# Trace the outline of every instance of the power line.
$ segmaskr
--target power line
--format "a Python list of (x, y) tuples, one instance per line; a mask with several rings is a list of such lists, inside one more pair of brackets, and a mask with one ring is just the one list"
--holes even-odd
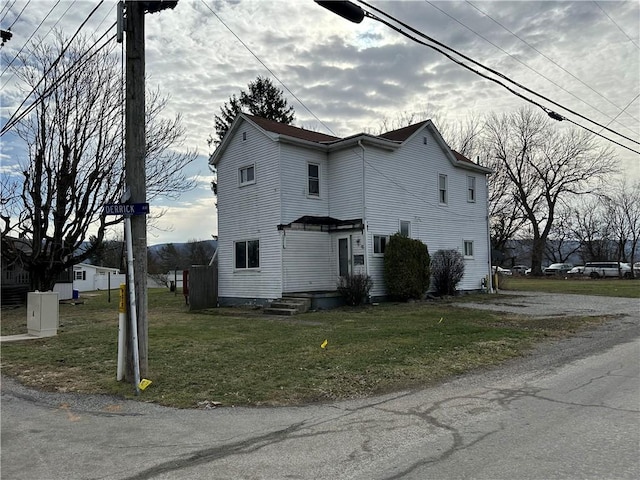
[(270, 68), (262, 61), (236, 33), (213, 11), (205, 1), (206, 0), (200, 0), (211, 12), (234, 36), (269, 73), (296, 99), (313, 117), (329, 131), (333, 134), (330, 128), (326, 125), (290, 90)]
[(62, 59), (65, 52), (70, 46), (81, 30), (105, 0), (100, 0), (99, 4), (91, 11), (87, 17), (79, 27), (55, 60), (45, 72), (42, 77), (27, 96), (24, 99), (10, 118), (0, 132), (0, 136), (3, 134), (17, 122), (12, 123), (18, 112), (26, 102), (31, 95), (35, 92), (38, 87), (44, 80), (48, 74), (58, 63)]
[[(550, 99), (514, 81), (503, 74), (483, 65), (482, 64), (428, 36), (388, 14), (368, 4), (362, 0), (358, 0), (363, 4), (387, 17), (421, 37), (426, 39), (500, 77), (530, 93), (543, 99), (577, 116), (628, 140), (639, 145), (640, 142), (634, 140), (557, 103)], [(414, 37), (398, 27), (374, 15), (369, 12), (365, 12), (366, 16), (382, 23), (406, 37), (411, 39), (417, 43), (421, 44), (437, 51), (445, 56), (455, 63), (479, 75), (500, 85), (515, 95), (537, 106), (547, 113), (550, 117), (556, 120), (562, 120), (566, 118), (564, 117), (507, 86), (499, 80), (476, 70), (448, 54), (441, 49), (433, 45), (424, 42)], [(596, 133), (597, 135), (622, 147), (640, 154), (639, 152), (609, 138)]]
[[(4, 14), (0, 20), (0, 22), (4, 21), (6, 17), (10, 11), (13, 6), (15, 5), (16, 1), (17, 0), (13, 0), (13, 1), (14, 2), (5, 4), (5, 5), (7, 8), (6, 12)], [(4, 10), (4, 7), (3, 8)]]
[[(47, 14), (42, 20), (37, 27), (25, 42), (25, 43), (16, 54), (3, 70), (0, 74), (0, 77), (10, 68), (13, 63), (28, 44), (29, 42), (49, 16), (57, 6), (61, 0), (58, 0), (56, 4), (51, 8)], [(6, 86), (6, 82), (2, 87)]]
[(13, 22), (8, 28), (10, 31), (11, 29), (19, 19), (22, 14), (28, 5), (30, 4), (31, 0), (28, 0), (28, 1), (24, 6), (20, 12), (16, 17)]
[[(504, 53), (508, 56), (536, 74), (540, 76), (554, 85), (598, 112), (606, 117), (610, 116), (590, 103), (564, 88), (553, 80), (538, 71), (511, 54), (481, 34), (471, 28), (450, 14), (440, 8), (428, 0), (424, 1), (462, 26), (487, 42)], [(635, 134), (635, 130), (620, 122), (615, 122)], [(606, 126), (608, 126), (617, 119), (618, 115)]]
[[(498, 21), (496, 20), (487, 13), (469, 1), (466, 2), (472, 7), (509, 33), (518, 39), (530, 48), (565, 72), (596, 94), (620, 110), (621, 108), (602, 94), (596, 90), (572, 73), (560, 65), (555, 61), (522, 38)], [(638, 121), (639, 119), (629, 114), (634, 120)]]
[(82, 60), (85, 55), (103, 38), (107, 35), (112, 28), (117, 24), (115, 22), (84, 54), (79, 57), (71, 68), (64, 72), (28, 107), (16, 118), (12, 117), (5, 125), (0, 132), (0, 136), (3, 135), (17, 124), (47, 98), (52, 91), (59, 86), (59, 85), (65, 78), (84, 66), (92, 58), (109, 44), (112, 40), (116, 38), (115, 34), (104, 42), (105, 43), (90, 55)]
[(598, 2), (594, 0), (593, 2), (609, 19), (626, 37), (628, 40), (632, 42), (635, 47), (640, 49), (640, 47), (636, 43), (615, 21), (602, 7)]

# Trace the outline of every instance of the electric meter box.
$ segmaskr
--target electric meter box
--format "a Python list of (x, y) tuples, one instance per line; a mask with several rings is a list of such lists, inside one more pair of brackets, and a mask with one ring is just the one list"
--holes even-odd
[(56, 336), (59, 322), (59, 307), (58, 292), (28, 292), (27, 301), (27, 326), (28, 334), (40, 337)]

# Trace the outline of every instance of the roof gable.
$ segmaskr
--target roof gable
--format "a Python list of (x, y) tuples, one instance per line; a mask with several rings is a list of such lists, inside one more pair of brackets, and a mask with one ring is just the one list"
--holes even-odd
[(349, 147), (352, 143), (364, 141), (385, 149), (394, 150), (425, 128), (431, 132), (444, 154), (454, 166), (470, 169), (483, 173), (491, 173), (491, 170), (476, 164), (465, 156), (451, 149), (445, 141), (431, 120), (427, 120), (375, 136), (362, 133), (353, 136), (342, 138), (308, 130), (279, 122), (248, 114), (241, 113), (234, 121), (220, 144), (208, 160), (210, 164), (217, 165), (232, 138), (244, 121), (253, 125), (274, 141), (281, 140), (308, 146), (306, 148), (318, 148), (330, 150)]

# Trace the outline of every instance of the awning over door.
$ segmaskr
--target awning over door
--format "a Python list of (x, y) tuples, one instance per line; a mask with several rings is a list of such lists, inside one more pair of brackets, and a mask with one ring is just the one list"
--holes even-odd
[(288, 224), (281, 224), (277, 226), (278, 230), (305, 230), (331, 232), (357, 230), (361, 230), (365, 227), (361, 219), (356, 219), (342, 220), (326, 216), (303, 216)]

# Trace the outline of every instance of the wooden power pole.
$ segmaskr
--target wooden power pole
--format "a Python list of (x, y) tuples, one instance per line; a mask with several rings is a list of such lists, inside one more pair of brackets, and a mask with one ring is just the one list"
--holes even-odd
[[(146, 204), (146, 167), (145, 94), (145, 13), (155, 13), (168, 8), (175, 8), (177, 0), (162, 0), (158, 1), (124, 1), (124, 16), (120, 3), (118, 20), (119, 28), (123, 25), (126, 36), (125, 133), (125, 185), (129, 194), (127, 202), (133, 204)], [(137, 333), (139, 374), (142, 378), (148, 374), (148, 341), (147, 252), (147, 240), (146, 215), (131, 215), (131, 233), (137, 319)], [(127, 362), (126, 375), (127, 379), (133, 378), (134, 366), (133, 341), (132, 328), (127, 327)]]
[[(146, 203), (146, 170), (145, 166), (146, 150), (145, 109), (145, 2), (127, 1), (125, 5), (126, 9), (126, 20), (125, 24), (126, 42), (125, 149), (125, 183), (130, 195), (128, 203)], [(140, 370), (140, 376), (145, 377), (148, 370), (148, 326), (147, 317), (148, 305), (146, 280), (147, 276), (147, 244), (146, 215), (136, 215), (131, 217), (131, 234), (133, 249), (135, 280), (135, 293), (137, 313), (138, 346)], [(132, 378), (133, 367), (131, 349), (127, 349), (127, 377)]]

